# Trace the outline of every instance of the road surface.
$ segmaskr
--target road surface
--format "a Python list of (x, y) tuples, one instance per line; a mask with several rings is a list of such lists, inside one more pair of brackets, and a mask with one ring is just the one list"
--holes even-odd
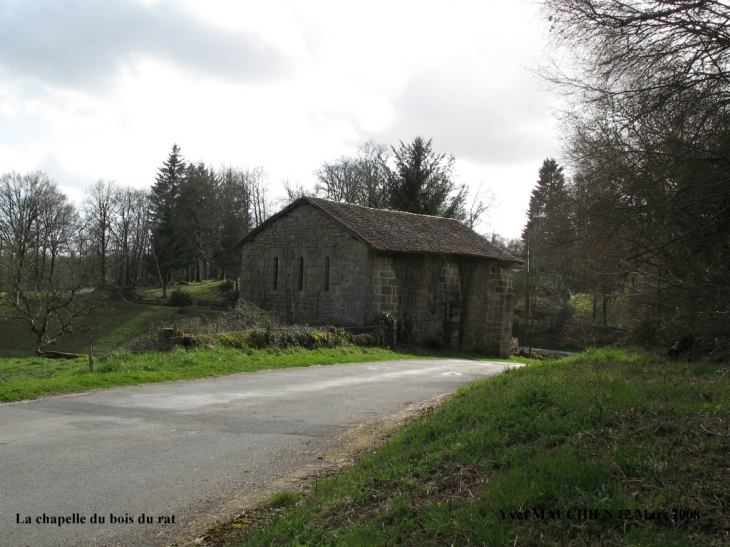
[(191, 540), (212, 524), (239, 514), (244, 507), (272, 492), (272, 488), (325, 465), (348, 440), (346, 433), (358, 424), (384, 419), (482, 378), (502, 372), (507, 364), (463, 360), (398, 360), (271, 370), (195, 380), (125, 387), (0, 405), (0, 544), (13, 547), (114, 546), (163, 546)]

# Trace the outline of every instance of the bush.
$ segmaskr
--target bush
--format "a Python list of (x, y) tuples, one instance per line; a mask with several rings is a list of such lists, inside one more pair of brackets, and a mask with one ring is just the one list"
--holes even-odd
[(362, 334), (354, 334), (350, 336), (350, 342), (355, 345), (360, 346), (364, 346), (368, 347), (377, 345), (377, 338), (371, 334), (364, 333)]
[(373, 325), (378, 325), (382, 324), (382, 329), (384, 340), (379, 340), (378, 342), (381, 346), (388, 347), (394, 344), (397, 327), (397, 320), (391, 313), (385, 312), (381, 312), (375, 316), (370, 324)]
[(175, 307), (182, 307), (191, 306), (193, 298), (191, 294), (184, 291), (180, 289), (175, 289), (170, 295), (168, 301), (168, 305)]

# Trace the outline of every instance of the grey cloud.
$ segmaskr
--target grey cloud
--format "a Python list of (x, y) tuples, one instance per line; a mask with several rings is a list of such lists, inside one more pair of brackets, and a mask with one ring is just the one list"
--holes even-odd
[(0, 66), (13, 75), (20, 75), (67, 87), (85, 87), (104, 83), (124, 66), (143, 57), (164, 59), (184, 68), (229, 80), (255, 80), (275, 77), (288, 69), (284, 56), (255, 34), (229, 31), (196, 19), (169, 0), (146, 6), (138, 2), (123, 0), (23, 0), (18, 2), (7, 1), (0, 5)]
[(368, 136), (380, 141), (397, 144), (399, 139), (407, 142), (417, 135), (434, 139), (435, 149), (456, 154), (457, 159), (461, 158), (482, 164), (515, 164), (543, 157), (555, 143), (550, 138), (533, 131), (525, 131), (521, 127), (549, 123), (549, 114), (543, 104), (543, 97), (533, 90), (534, 86), (527, 76), (515, 80), (511, 86), (501, 89), (481, 89), (466, 75), (449, 75), (421, 74), (411, 78), (395, 104), (398, 120), (384, 131)]

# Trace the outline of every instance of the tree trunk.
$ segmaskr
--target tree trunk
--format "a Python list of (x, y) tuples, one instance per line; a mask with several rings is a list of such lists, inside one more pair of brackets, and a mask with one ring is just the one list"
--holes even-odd
[(166, 298), (167, 294), (167, 271), (165, 270), (160, 277), (162, 282), (162, 298)]
[(37, 357), (41, 355), (42, 353), (41, 349), (41, 345), (42, 337), (38, 336), (37, 335), (36, 340), (33, 349), (33, 355)]

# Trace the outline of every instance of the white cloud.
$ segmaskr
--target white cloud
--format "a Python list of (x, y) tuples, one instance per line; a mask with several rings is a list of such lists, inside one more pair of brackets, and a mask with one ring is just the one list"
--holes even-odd
[(186, 159), (214, 165), (264, 166), (277, 193), (283, 179), (313, 187), (313, 171), (323, 163), (354, 152), (359, 144), (372, 138), (392, 145), (419, 134), (433, 139), (435, 149), (456, 154), (460, 181), (475, 186), (481, 179), (500, 195), (505, 220), (493, 224), (494, 229), (512, 237), (520, 232), (527, 200), (543, 158), (554, 154), (557, 144), (544, 95), (527, 71), (543, 53), (531, 0), (502, 3), (467, 0), (449, 2), (367, 2), (312, 1), (164, 0), (25, 0), (0, 4), (0, 172), (43, 168), (72, 194), (101, 178), (136, 187), (148, 187), (173, 143), (179, 144)]

